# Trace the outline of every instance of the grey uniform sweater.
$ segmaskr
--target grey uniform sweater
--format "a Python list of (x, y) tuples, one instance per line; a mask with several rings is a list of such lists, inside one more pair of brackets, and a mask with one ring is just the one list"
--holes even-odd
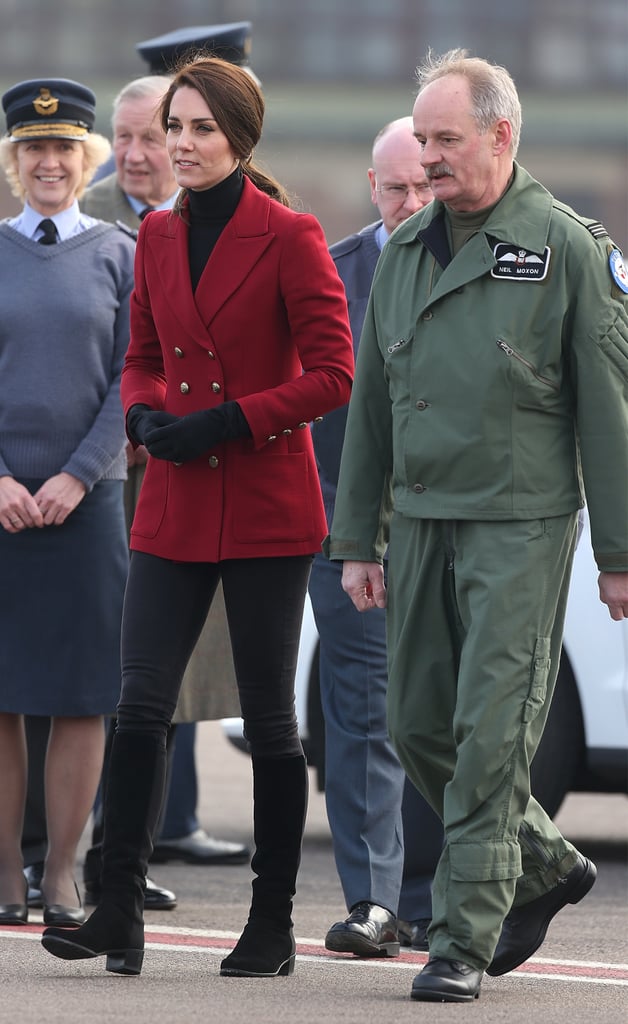
[(121, 371), (129, 339), (129, 299), (133, 283), (134, 242), (121, 231), (104, 222), (55, 245), (41, 246), (0, 221), (0, 474), (24, 478), (47, 478), (64, 470), (81, 480), (89, 490), (100, 480), (126, 478), (125, 431), (119, 391)]

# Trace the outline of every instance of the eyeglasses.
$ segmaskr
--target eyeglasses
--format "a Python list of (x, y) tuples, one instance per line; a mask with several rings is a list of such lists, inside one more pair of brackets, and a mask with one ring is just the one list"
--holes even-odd
[(417, 186), (393, 185), (385, 185), (380, 187), (376, 187), (375, 191), (381, 193), (385, 199), (401, 202), (406, 200), (411, 191), (420, 199), (424, 199), (429, 194), (431, 194), (431, 188), (430, 183), (426, 182)]

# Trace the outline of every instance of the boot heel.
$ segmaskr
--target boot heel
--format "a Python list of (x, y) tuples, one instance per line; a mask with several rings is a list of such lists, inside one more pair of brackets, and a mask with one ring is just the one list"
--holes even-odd
[(109, 953), (107, 954), (106, 965), (106, 970), (110, 972), (126, 975), (140, 975), (143, 961), (144, 951), (136, 949), (128, 949)]
[(293, 954), (288, 960), (284, 961), (280, 967), (277, 973), (278, 976), (290, 976), (293, 974), (295, 966), (295, 955)]

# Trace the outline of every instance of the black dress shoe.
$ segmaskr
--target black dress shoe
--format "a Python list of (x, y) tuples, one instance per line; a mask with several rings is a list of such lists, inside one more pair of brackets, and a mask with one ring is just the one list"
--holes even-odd
[(325, 948), (337, 952), (349, 952), (362, 957), (386, 956), (395, 957), (399, 955), (400, 947), (396, 917), (386, 909), (370, 902), (363, 901), (353, 907), (348, 918), (333, 925), (328, 932), (325, 939)]
[(419, 919), (412, 921), (404, 921), (398, 918), (398, 933), (401, 946), (417, 951), (428, 951), (427, 931), (431, 923), (431, 919)]
[(41, 883), (44, 866), (43, 862), (37, 862), (24, 867), (24, 875), (28, 884), (27, 899), (28, 906), (34, 908), (42, 908), (43, 902), (41, 892)]
[[(149, 878), (147, 878), (144, 896), (144, 910), (154, 910), (158, 911), (175, 909), (177, 903), (177, 898), (174, 892), (159, 886)], [(100, 881), (91, 879), (84, 882), (84, 903), (89, 906), (95, 906), (100, 902), (102, 891)]]
[(473, 968), (463, 962), (441, 958), (434, 958), (429, 960), (421, 972), (414, 979), (411, 992), (411, 998), (418, 1001), (441, 1002), (470, 1002), (479, 997), (483, 972)]
[(204, 865), (225, 865), (246, 863), (250, 858), (250, 851), (245, 845), (208, 836), (204, 829), (200, 828), (188, 835), (179, 838), (156, 841), (150, 860), (154, 863), (164, 863), (174, 861), (181, 861), (186, 863)]
[(505, 919), (492, 962), (486, 970), (490, 976), (500, 976), (515, 969), (531, 957), (544, 941), (551, 919), (568, 904), (576, 904), (587, 894), (595, 882), (597, 874), (596, 865), (578, 853), (578, 863), (548, 892), (522, 906), (512, 909)]
[(78, 907), (71, 907), (61, 904), (46, 904), (45, 898), (43, 904), (43, 918), (44, 924), (64, 928), (74, 928), (78, 927), (84, 923), (86, 919), (86, 915), (81, 902), (79, 891), (75, 882), (75, 890), (79, 905)]

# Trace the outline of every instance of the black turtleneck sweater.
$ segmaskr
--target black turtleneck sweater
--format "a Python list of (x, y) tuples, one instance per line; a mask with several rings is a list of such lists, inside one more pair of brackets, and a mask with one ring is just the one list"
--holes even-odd
[(192, 289), (195, 291), (208, 259), (223, 229), (233, 215), (240, 199), (243, 187), (243, 172), (238, 166), (228, 177), (213, 187), (202, 191), (188, 190), (190, 222), (189, 239), (189, 258)]

